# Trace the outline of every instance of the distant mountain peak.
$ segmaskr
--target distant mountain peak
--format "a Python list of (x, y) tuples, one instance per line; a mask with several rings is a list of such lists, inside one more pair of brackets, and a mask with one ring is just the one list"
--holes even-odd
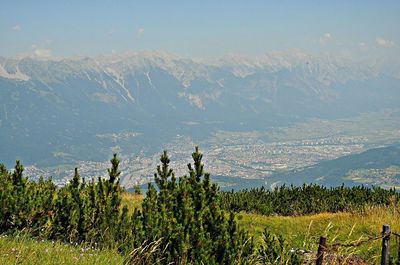
[(0, 57), (0, 77), (16, 80), (23, 81), (27, 81), (31, 78), (30, 77), (22, 72), (21, 71), (19, 67), (19, 60), (7, 59)]
[[(71, 76), (89, 76), (94, 73), (100, 75), (104, 73), (111, 76), (125, 91), (124, 78), (135, 73), (144, 73), (157, 69), (164, 71), (173, 76), (187, 89), (194, 80), (206, 80), (221, 87), (223, 78), (217, 76), (223, 71), (239, 78), (243, 78), (258, 74), (264, 74), (291, 73), (299, 78), (298, 83), (318, 82), (318, 85), (329, 86), (333, 83), (342, 83), (352, 80), (365, 80), (383, 73), (399, 79), (400, 74), (399, 65), (386, 65), (382, 61), (359, 64), (346, 57), (328, 55), (311, 55), (298, 50), (272, 52), (259, 55), (243, 55), (231, 54), (215, 59), (196, 60), (161, 51), (147, 51), (118, 53), (89, 57), (51, 58), (43, 59), (31, 57), (27, 57), (20, 59), (12, 59), (0, 58), (0, 77), (19, 81), (38, 80), (43, 83), (59, 82)], [(128, 99), (133, 100), (133, 96), (126, 93)]]

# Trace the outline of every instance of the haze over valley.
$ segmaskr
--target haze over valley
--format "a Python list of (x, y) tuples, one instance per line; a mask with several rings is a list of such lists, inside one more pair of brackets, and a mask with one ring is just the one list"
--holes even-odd
[[(312, 1), (271, 3), (263, 1), (248, 3), (232, 1), (205, 1), (193, 3), (179, 1), (147, 3), (101, 1), (95, 4), (70, 1), (64, 3), (40, 2), (34, 4), (11, 1), (2, 5), (0, 15), (0, 162), (12, 169), (18, 159), (26, 168), (25, 173), (33, 179), (52, 176), (58, 185), (65, 185), (74, 174), (75, 166), (88, 178), (104, 175), (114, 152), (121, 158), (122, 184), (129, 187), (151, 181), (162, 150), (168, 150), (177, 177), (187, 173), (187, 164), (196, 145), (203, 151), (206, 168), (224, 189), (265, 185), (269, 187), (287, 183), (315, 182), (324, 185), (354, 185), (362, 183), (366, 185), (397, 186), (398, 163), (394, 157), (386, 158), (394, 164), (381, 163), (370, 169), (370, 161), (379, 161), (380, 148), (396, 148), (400, 138), (400, 40), (397, 1), (382, 3), (367, 1), (362, 4), (346, 1), (317, 5)], [(358, 159), (357, 167), (334, 173), (320, 173), (332, 165), (326, 161), (342, 161)]]
[(186, 173), (186, 165), (194, 146), (199, 145), (204, 152), (208, 171), (217, 176), (259, 180), (270, 185), (268, 177), (276, 173), (297, 170), (346, 155), (356, 154), (371, 148), (389, 145), (400, 139), (400, 89), (400, 68), (398, 64), (375, 61), (358, 62), (347, 58), (309, 54), (296, 50), (263, 54), (256, 56), (227, 56), (212, 60), (192, 59), (165, 52), (144, 52), (80, 58), (46, 59), (26, 57), (20, 59), (0, 58), (0, 132), (2, 149), (1, 160), (11, 167), (16, 159), (21, 159), (27, 165), (26, 172), (33, 178), (52, 175), (61, 186), (73, 175), (73, 168), (78, 165), (81, 172), (88, 176), (104, 175), (110, 155), (116, 151), (122, 156), (123, 184), (128, 187), (150, 181), (161, 150), (168, 149), (178, 176)]

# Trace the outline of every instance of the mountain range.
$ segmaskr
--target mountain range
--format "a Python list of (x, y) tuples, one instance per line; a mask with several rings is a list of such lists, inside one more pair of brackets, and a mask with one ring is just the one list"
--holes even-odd
[(330, 56), (313, 56), (298, 51), (270, 53), (259, 56), (229, 56), (213, 60), (197, 60), (162, 52), (145, 52), (109, 55), (92, 58), (85, 57), (44, 60), (30, 57), (15, 59), (0, 57), (0, 160), (11, 166), (16, 159), (22, 159), (26, 163), (47, 166), (63, 163), (72, 163), (78, 158), (84, 160), (104, 160), (115, 150), (127, 153), (135, 150), (150, 151), (158, 148), (169, 139), (177, 135), (190, 135), (197, 139), (206, 137), (215, 130), (235, 130), (242, 131), (265, 130), (272, 127), (291, 124), (312, 118), (335, 119), (352, 116), (362, 113), (399, 107), (400, 98), (400, 65), (375, 62), (357, 63), (349, 59)]

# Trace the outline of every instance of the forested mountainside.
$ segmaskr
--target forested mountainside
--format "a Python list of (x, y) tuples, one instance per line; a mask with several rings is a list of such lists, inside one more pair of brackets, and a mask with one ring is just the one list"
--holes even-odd
[(307, 167), (301, 170), (295, 170), (287, 172), (273, 174), (271, 177), (266, 179), (270, 184), (275, 183), (279, 185), (286, 184), (302, 185), (304, 183), (316, 183), (331, 186), (337, 186), (342, 184), (351, 185), (349, 186), (362, 184), (372, 186), (382, 186), (387, 188), (400, 186), (400, 142), (390, 146), (370, 149), (361, 153), (344, 156), (336, 159), (321, 162), (313, 166)]

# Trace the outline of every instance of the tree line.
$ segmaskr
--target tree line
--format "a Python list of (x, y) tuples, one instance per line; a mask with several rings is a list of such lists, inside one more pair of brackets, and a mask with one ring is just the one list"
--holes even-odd
[(388, 190), (378, 187), (355, 186), (351, 187), (342, 186), (330, 188), (314, 184), (304, 184), (301, 186), (289, 186), (283, 185), (270, 190), (264, 187), (258, 188), (246, 189), (239, 191), (220, 192), (221, 201), (221, 205), (223, 209), (237, 212), (242, 211), (266, 215), (279, 215), (290, 216), (312, 214), (324, 212), (336, 212), (343, 211), (358, 210), (367, 205), (389, 205), (399, 201), (400, 195), (394, 188)]

